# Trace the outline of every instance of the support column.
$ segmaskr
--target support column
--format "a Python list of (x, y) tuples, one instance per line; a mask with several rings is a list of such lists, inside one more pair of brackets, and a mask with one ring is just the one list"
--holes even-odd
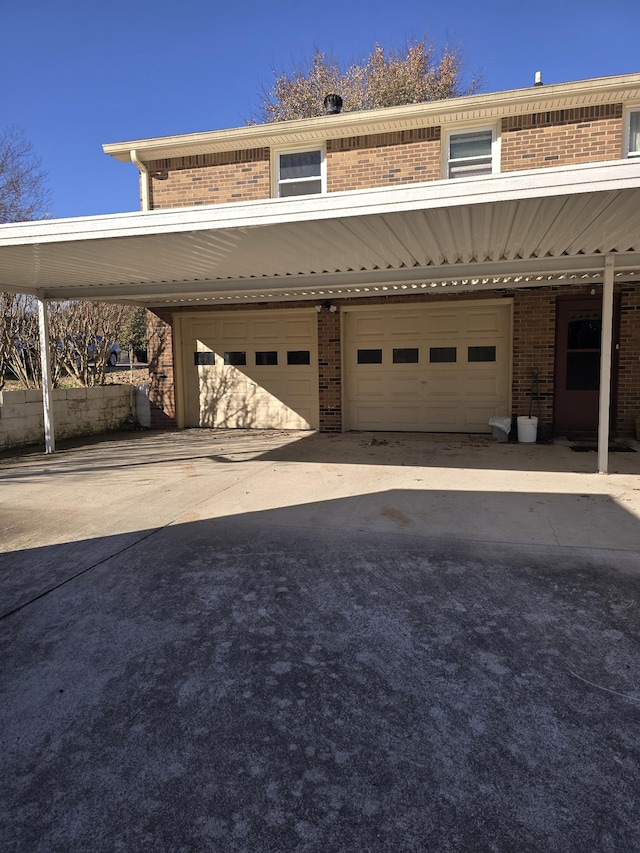
[(53, 393), (51, 375), (49, 344), (49, 333), (48, 314), (46, 301), (38, 298), (38, 305), (42, 382), (44, 425), (45, 451), (48, 455), (55, 451), (55, 434), (53, 404)]
[(608, 473), (611, 387), (611, 377), (613, 326), (614, 265), (614, 259), (612, 255), (606, 255), (603, 288), (601, 348), (599, 411), (598, 446), (598, 472), (604, 474)]

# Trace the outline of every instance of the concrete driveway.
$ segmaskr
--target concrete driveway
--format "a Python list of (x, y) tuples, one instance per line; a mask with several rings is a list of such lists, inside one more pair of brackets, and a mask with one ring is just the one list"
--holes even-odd
[(640, 453), (612, 454), (611, 476), (597, 475), (595, 453), (574, 453), (567, 445), (501, 445), (483, 437), (188, 431), (121, 435), (67, 447), (51, 458), (35, 453), (0, 459), (0, 792), (0, 849), (8, 851), (251, 851), (501, 851), (635, 851), (640, 850)]

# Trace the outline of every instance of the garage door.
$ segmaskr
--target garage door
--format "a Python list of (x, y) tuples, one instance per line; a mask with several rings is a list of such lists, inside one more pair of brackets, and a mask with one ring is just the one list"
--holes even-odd
[(294, 311), (276, 311), (200, 314), (182, 320), (182, 353), (185, 382), (185, 422), (187, 426), (302, 429), (318, 428), (317, 315), (315, 311)]
[(506, 300), (484, 301), (416, 307), (353, 308), (345, 312), (345, 400), (347, 429), (416, 431), (489, 432), (488, 419), (494, 415), (510, 415), (511, 302)]

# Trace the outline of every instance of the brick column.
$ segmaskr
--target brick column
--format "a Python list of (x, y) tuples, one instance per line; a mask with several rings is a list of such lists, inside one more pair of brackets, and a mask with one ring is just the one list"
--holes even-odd
[(333, 312), (324, 308), (318, 314), (318, 356), (319, 378), (319, 427), (321, 432), (342, 432), (341, 367), (340, 310)]
[[(542, 289), (533, 291), (516, 290), (514, 298), (513, 335), (513, 377), (512, 396), (513, 416), (528, 415), (532, 403), (532, 415), (541, 417), (541, 423), (548, 432), (552, 426), (553, 412), (556, 298), (556, 294)], [(534, 371), (538, 371), (538, 391), (539, 401), (531, 399), (532, 380)]]
[(636, 418), (640, 418), (640, 282), (622, 285), (621, 294), (620, 339), (616, 431), (623, 435), (634, 435)]
[(171, 322), (172, 318), (170, 312), (159, 311), (155, 312), (149, 310), (147, 314), (147, 331), (149, 342), (149, 363), (151, 427), (155, 429), (172, 429), (176, 427), (173, 339)]

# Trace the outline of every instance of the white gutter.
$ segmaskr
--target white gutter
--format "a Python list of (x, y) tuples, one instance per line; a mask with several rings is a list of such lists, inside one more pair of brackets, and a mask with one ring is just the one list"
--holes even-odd
[(142, 161), (138, 157), (136, 148), (130, 150), (130, 157), (131, 161), (138, 169), (140, 173), (141, 205), (141, 211), (147, 211), (150, 209), (149, 192), (149, 173), (147, 168)]

